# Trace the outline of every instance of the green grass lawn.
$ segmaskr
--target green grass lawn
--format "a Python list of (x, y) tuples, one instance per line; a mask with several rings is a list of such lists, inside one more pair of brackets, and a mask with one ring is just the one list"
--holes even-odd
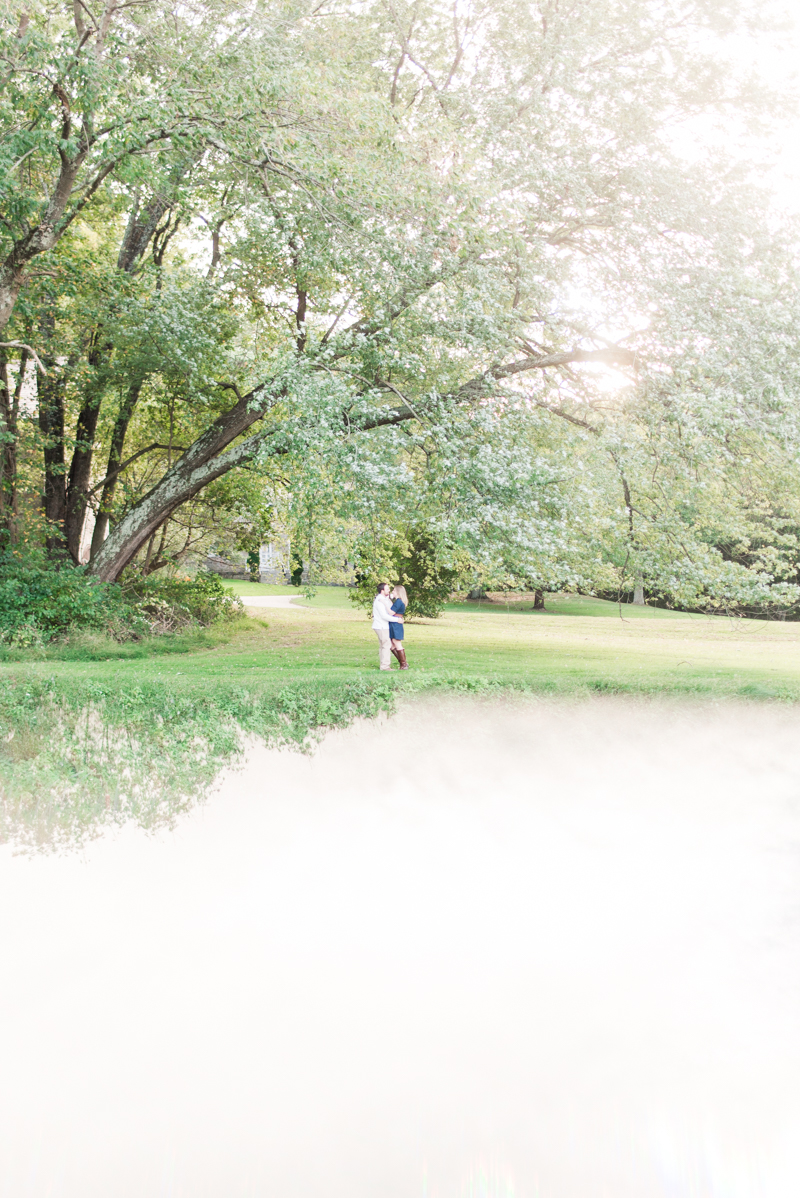
[(619, 619), (691, 619), (698, 618), (688, 613), (671, 611), (655, 607), (621, 604), (587, 596), (568, 594), (550, 594), (546, 596), (544, 610), (537, 610), (530, 601), (517, 601), (511, 591), (503, 601), (478, 600), (449, 605), (447, 610), (504, 611), (519, 614), (534, 614), (538, 617), (551, 616), (589, 616)]
[(576, 696), (601, 693), (800, 701), (800, 624), (708, 617), (623, 606), (579, 596), (547, 596), (545, 611), (534, 611), (529, 603), (450, 603), (440, 619), (408, 622), (405, 641), (410, 670), (380, 673), (369, 613), (354, 607), (345, 588), (321, 587), (309, 601), (295, 588), (231, 583), (244, 602), (258, 594), (288, 595), (293, 605), (281, 608), (249, 607), (247, 616), (199, 633), (119, 646), (102, 638), (78, 638), (47, 653), (0, 662), (0, 834), (37, 843), (79, 838), (106, 820), (132, 818), (150, 827), (168, 820), (203, 793), (223, 766), (241, 753), (242, 734), (255, 734), (274, 742), (302, 743), (316, 731), (389, 709), (399, 696), (435, 688), (492, 692), (511, 690)]
[[(800, 696), (800, 624), (709, 617), (612, 603), (581, 596), (548, 596), (545, 611), (534, 611), (530, 604), (451, 603), (439, 621), (413, 621), (406, 627), (406, 649), (411, 667), (419, 676), (445, 676), (453, 682), (486, 679), (511, 685), (562, 691), (590, 689), (648, 692)], [(376, 648), (367, 613), (352, 607), (345, 588), (321, 588), (310, 603), (290, 587), (280, 592), (297, 596), (291, 609), (255, 609), (270, 625), (262, 635), (266, 659), (254, 652), (249, 664), (299, 675), (376, 669)]]
[[(534, 611), (530, 603), (452, 602), (438, 621), (412, 621), (406, 627), (406, 651), (416, 677), (461, 682), (484, 680), (540, 690), (604, 690), (800, 698), (800, 624), (712, 617), (616, 603), (575, 595), (547, 596), (545, 610)], [(248, 609), (269, 623), (269, 628), (214, 652), (232, 669), (265, 671), (302, 678), (346, 676), (353, 671), (371, 672), (376, 669), (376, 648), (367, 613), (352, 606), (347, 588), (321, 587), (310, 602), (293, 587), (259, 588), (253, 584), (230, 584), (246, 604), (248, 596), (259, 592), (292, 596), (292, 609)]]
[[(539, 690), (594, 690), (800, 697), (800, 624), (711, 617), (617, 604), (581, 596), (548, 596), (545, 611), (533, 611), (529, 604), (473, 602), (451, 603), (439, 619), (412, 621), (406, 627), (406, 649), (411, 670), (395, 680), (400, 684), (441, 681), (478, 683), (482, 680)], [(247, 619), (194, 637), (176, 638), (171, 645), (156, 645), (158, 655), (151, 655), (144, 646), (107, 646), (95, 652), (105, 660), (29, 660), (0, 664), (0, 675), (83, 679), (118, 684), (162, 680), (180, 688), (244, 685), (273, 691), (290, 683), (339, 682), (377, 673), (376, 643), (368, 613), (352, 605), (347, 588), (321, 587), (310, 601), (296, 588), (233, 582), (227, 585), (246, 602), (252, 595), (287, 595), (294, 601), (291, 608), (250, 607)], [(56, 655), (80, 656), (80, 642), (75, 650), (56, 649)]]

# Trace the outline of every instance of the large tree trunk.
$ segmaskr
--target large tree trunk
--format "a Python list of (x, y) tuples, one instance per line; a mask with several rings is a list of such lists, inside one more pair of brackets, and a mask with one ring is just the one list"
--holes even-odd
[[(103, 371), (114, 349), (106, 339), (101, 328), (95, 335), (95, 345), (89, 356), (89, 365), (95, 368), (96, 376), (78, 416), (75, 447), (70, 467), (67, 488), (65, 531), (68, 550), (75, 563), (79, 561), (81, 540), (89, 499), (95, 439), (104, 390)], [(156, 193), (142, 210), (136, 195), (119, 252), (117, 266), (120, 271), (131, 273), (144, 255), (164, 215), (170, 211), (173, 200), (163, 193)], [(103, 543), (108, 523), (107, 506), (105, 492), (101, 504), (102, 520), (95, 525), (91, 550), (92, 556)], [(118, 421), (114, 433), (122, 436), (116, 458), (113, 438), (106, 475), (111, 474), (122, 459), (121, 454), (132, 408), (121, 429)], [(187, 160), (172, 176), (176, 186), (190, 164)], [(116, 486), (116, 477), (111, 484), (111, 497)], [(139, 381), (136, 397), (141, 386)]]
[(0, 332), (5, 329), (12, 315), (20, 292), (25, 281), (25, 271), (23, 267), (15, 269), (5, 264), (0, 269)]
[(39, 424), (43, 439), (44, 473), (44, 512), (47, 523), (46, 546), (50, 553), (63, 552), (65, 545), (64, 525), (66, 513), (66, 475), (64, 445), (64, 396), (68, 374), (67, 370), (59, 370), (52, 358), (47, 359), (48, 374), (46, 378), (40, 376), (38, 384), (39, 402)]
[(79, 563), (81, 538), (88, 504), (95, 438), (105, 384), (107, 361), (112, 349), (111, 345), (103, 338), (101, 329), (95, 336), (95, 343), (88, 356), (88, 365), (94, 369), (95, 374), (87, 389), (88, 393), (79, 412), (76, 428), (76, 438), (66, 487), (65, 537), (68, 551), (75, 563)]
[(13, 544), (18, 538), (17, 455), (17, 428), (6, 354), (4, 350), (0, 349), (0, 527), (5, 535), (6, 542)]
[(140, 379), (132, 384), (126, 394), (119, 411), (112, 435), (106, 473), (106, 481), (103, 488), (94, 528), (91, 547), (91, 557), (95, 556), (103, 546), (107, 533), (111, 509), (119, 477), (119, 466), (123, 458), (123, 451), (128, 428), (140, 395), (142, 384)]
[(107, 538), (102, 548), (89, 564), (88, 572), (100, 581), (115, 581), (148, 539), (174, 511), (210, 483), (253, 457), (261, 442), (261, 437), (254, 436), (236, 446), (205, 461), (192, 468), (185, 462), (186, 454), (143, 499), (124, 517)]
[[(89, 142), (83, 128), (78, 138), (79, 150), (71, 159), (65, 150), (60, 150), (60, 169), (39, 224), (13, 243), (5, 259), (0, 265), (0, 334), (4, 330), (12, 315), (20, 292), (25, 282), (29, 265), (35, 257), (53, 248), (66, 228), (65, 216), (77, 179), (89, 149)], [(62, 106), (62, 122), (61, 135), (64, 144), (75, 137), (67, 100), (59, 96)]]
[(263, 409), (255, 405), (253, 393), (248, 393), (236, 405), (218, 418), (211, 427), (192, 444), (178, 461), (114, 528), (89, 564), (89, 573), (101, 580), (112, 582), (133, 559), (147, 540), (175, 510), (209, 483), (252, 457), (262, 440), (261, 436), (255, 436), (224, 453), (232, 442), (263, 416)]
[(10, 543), (16, 543), (20, 534), (17, 456), (19, 433), (19, 413), (21, 397), (28, 362), (31, 357), (26, 347), (19, 360), (15, 384), (12, 391), (7, 359), (2, 350), (0, 377), (0, 432), (2, 436), (0, 447), (0, 521)]
[[(131, 212), (119, 253), (117, 266), (120, 271), (130, 273), (144, 255), (164, 215), (171, 209), (174, 199), (163, 193), (156, 193), (142, 210), (139, 206), (138, 192), (134, 198), (134, 206)], [(171, 180), (176, 187), (191, 164), (188, 160), (173, 172)]]
[(4, 330), (12, 315), (20, 292), (26, 280), (28, 266), (34, 257), (52, 248), (58, 240), (61, 233), (59, 226), (65, 212), (72, 188), (85, 155), (85, 150), (72, 161), (63, 160), (62, 169), (40, 224), (24, 237), (15, 242), (5, 260), (0, 266), (0, 334)]

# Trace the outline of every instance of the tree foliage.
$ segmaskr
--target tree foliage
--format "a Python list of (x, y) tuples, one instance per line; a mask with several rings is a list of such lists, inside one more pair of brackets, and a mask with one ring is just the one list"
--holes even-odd
[(8, 541), (31, 538), (78, 562), (91, 547), (88, 573), (101, 582), (180, 563), (199, 546), (217, 543), (250, 552), (271, 526), (292, 530), (313, 573), (345, 572), (363, 545), (436, 544), (438, 568), (487, 585), (623, 590), (642, 578), (649, 593), (679, 604), (787, 608), (798, 600), (797, 383), (793, 352), (799, 315), (794, 229), (776, 230), (747, 164), (679, 153), (680, 133), (696, 118), (764, 122), (773, 102), (765, 87), (737, 70), (727, 45), (761, 20), (755, 3), (718, 0), (598, 0), (590, 5), (486, 0), (313, 6), (219, 0), (176, 11), (155, 0), (125, 6), (109, 0), (105, 7), (6, 8), (0, 112), (0, 316), (6, 324), (0, 403), (3, 426), (0, 514)]
[(363, 608), (371, 608), (378, 584), (385, 581), (403, 584), (409, 593), (409, 602), (406, 615), (410, 620), (419, 617), (435, 618), (440, 615), (448, 599), (457, 586), (459, 571), (454, 565), (445, 563), (453, 556), (441, 547), (425, 526), (409, 528), (406, 533), (384, 541), (377, 546), (368, 541), (361, 545), (360, 561), (356, 565), (356, 584), (351, 593), (351, 600)]

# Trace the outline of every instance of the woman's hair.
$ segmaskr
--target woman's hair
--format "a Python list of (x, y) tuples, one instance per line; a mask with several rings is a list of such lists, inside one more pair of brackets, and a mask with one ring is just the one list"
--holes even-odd
[(408, 598), (407, 593), (405, 587), (401, 584), (397, 584), (394, 588), (395, 593), (402, 601), (408, 607)]

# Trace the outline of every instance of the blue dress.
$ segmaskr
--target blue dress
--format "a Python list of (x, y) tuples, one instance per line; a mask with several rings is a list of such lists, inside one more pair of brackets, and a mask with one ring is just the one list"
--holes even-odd
[[(389, 621), (389, 631), (391, 639), (400, 641), (404, 639), (404, 624)], [(399, 598), (394, 600), (391, 606), (391, 610), (396, 613), (401, 615), (405, 614), (406, 606)]]

